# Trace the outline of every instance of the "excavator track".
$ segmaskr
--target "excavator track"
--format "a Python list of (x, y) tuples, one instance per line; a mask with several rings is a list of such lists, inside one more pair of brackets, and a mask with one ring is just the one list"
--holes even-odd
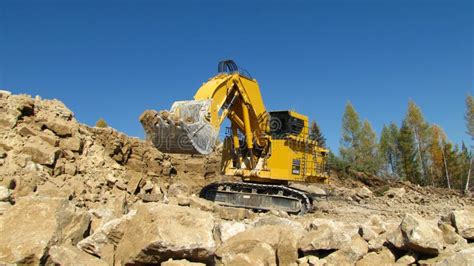
[(312, 200), (305, 192), (282, 185), (262, 184), (257, 183), (235, 182), (216, 182), (205, 187), (201, 190), (200, 197), (217, 203), (224, 206), (244, 208), (266, 211), (271, 210), (280, 210), (288, 213), (301, 215), (312, 209)]

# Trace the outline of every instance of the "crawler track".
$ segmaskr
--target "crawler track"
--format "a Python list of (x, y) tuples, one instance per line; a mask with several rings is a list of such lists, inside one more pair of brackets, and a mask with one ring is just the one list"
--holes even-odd
[(301, 215), (312, 209), (312, 200), (305, 192), (282, 185), (276, 185), (239, 182), (220, 182), (213, 183), (205, 187), (201, 190), (200, 197), (216, 202), (221, 205), (259, 210), (280, 210), (288, 213)]

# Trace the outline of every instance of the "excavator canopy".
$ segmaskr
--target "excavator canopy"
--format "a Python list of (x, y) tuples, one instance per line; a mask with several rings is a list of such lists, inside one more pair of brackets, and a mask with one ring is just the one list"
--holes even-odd
[(169, 111), (163, 111), (147, 110), (140, 116), (140, 120), (145, 130), (147, 140), (150, 140), (160, 151), (168, 153), (195, 154), (209, 154), (213, 150), (220, 130), (213, 127), (209, 121), (209, 110), (212, 100), (192, 100), (190, 101), (178, 101), (174, 103)]

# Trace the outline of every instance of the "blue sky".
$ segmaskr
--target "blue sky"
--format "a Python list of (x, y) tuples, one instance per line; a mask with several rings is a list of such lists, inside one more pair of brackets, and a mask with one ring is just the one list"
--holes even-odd
[(111, 126), (130, 135), (144, 137), (138, 117), (144, 109), (168, 109), (174, 101), (190, 99), (201, 84), (216, 73), (218, 60), (230, 58), (248, 70), (259, 82), (267, 109), (271, 110), (292, 109), (307, 115), (319, 123), (332, 149), (337, 150), (339, 144), (341, 121), (345, 103), (350, 100), (363, 118), (367, 118), (379, 133), (384, 123), (400, 122), (406, 111), (408, 100), (413, 99), (422, 109), (428, 121), (441, 125), (453, 142), (468, 141), (464, 124), (465, 96), (474, 89), (473, 56), (474, 52), (473, 35), (474, 6), (472, 0), (348, 1), (247, 1), (128, 1), (17, 1), (1, 0), (0, 5), (0, 87), (14, 92), (59, 99), (72, 109), (79, 121), (91, 125), (102, 116)]

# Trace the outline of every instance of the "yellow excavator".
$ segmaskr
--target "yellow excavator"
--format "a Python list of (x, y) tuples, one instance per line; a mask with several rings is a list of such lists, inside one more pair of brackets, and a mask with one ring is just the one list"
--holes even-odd
[(223, 182), (213, 183), (202, 189), (200, 196), (222, 205), (263, 210), (277, 209), (294, 214), (303, 214), (312, 208), (314, 195), (290, 186), (288, 182), (325, 183), (329, 180), (326, 168), (328, 150), (318, 145), (317, 141), (310, 137), (307, 117), (294, 111), (277, 111), (267, 112), (260, 91), (258, 83), (246, 72), (242, 70), (231, 60), (225, 60), (218, 63), (218, 74), (210, 79), (200, 87), (191, 101), (176, 101), (168, 111), (147, 110), (139, 117), (147, 137), (161, 152), (188, 154), (209, 154), (214, 150), (219, 136), (220, 127), (226, 118), (230, 120), (230, 126), (223, 144), (221, 169), (224, 175), (241, 177), (242, 182)]

